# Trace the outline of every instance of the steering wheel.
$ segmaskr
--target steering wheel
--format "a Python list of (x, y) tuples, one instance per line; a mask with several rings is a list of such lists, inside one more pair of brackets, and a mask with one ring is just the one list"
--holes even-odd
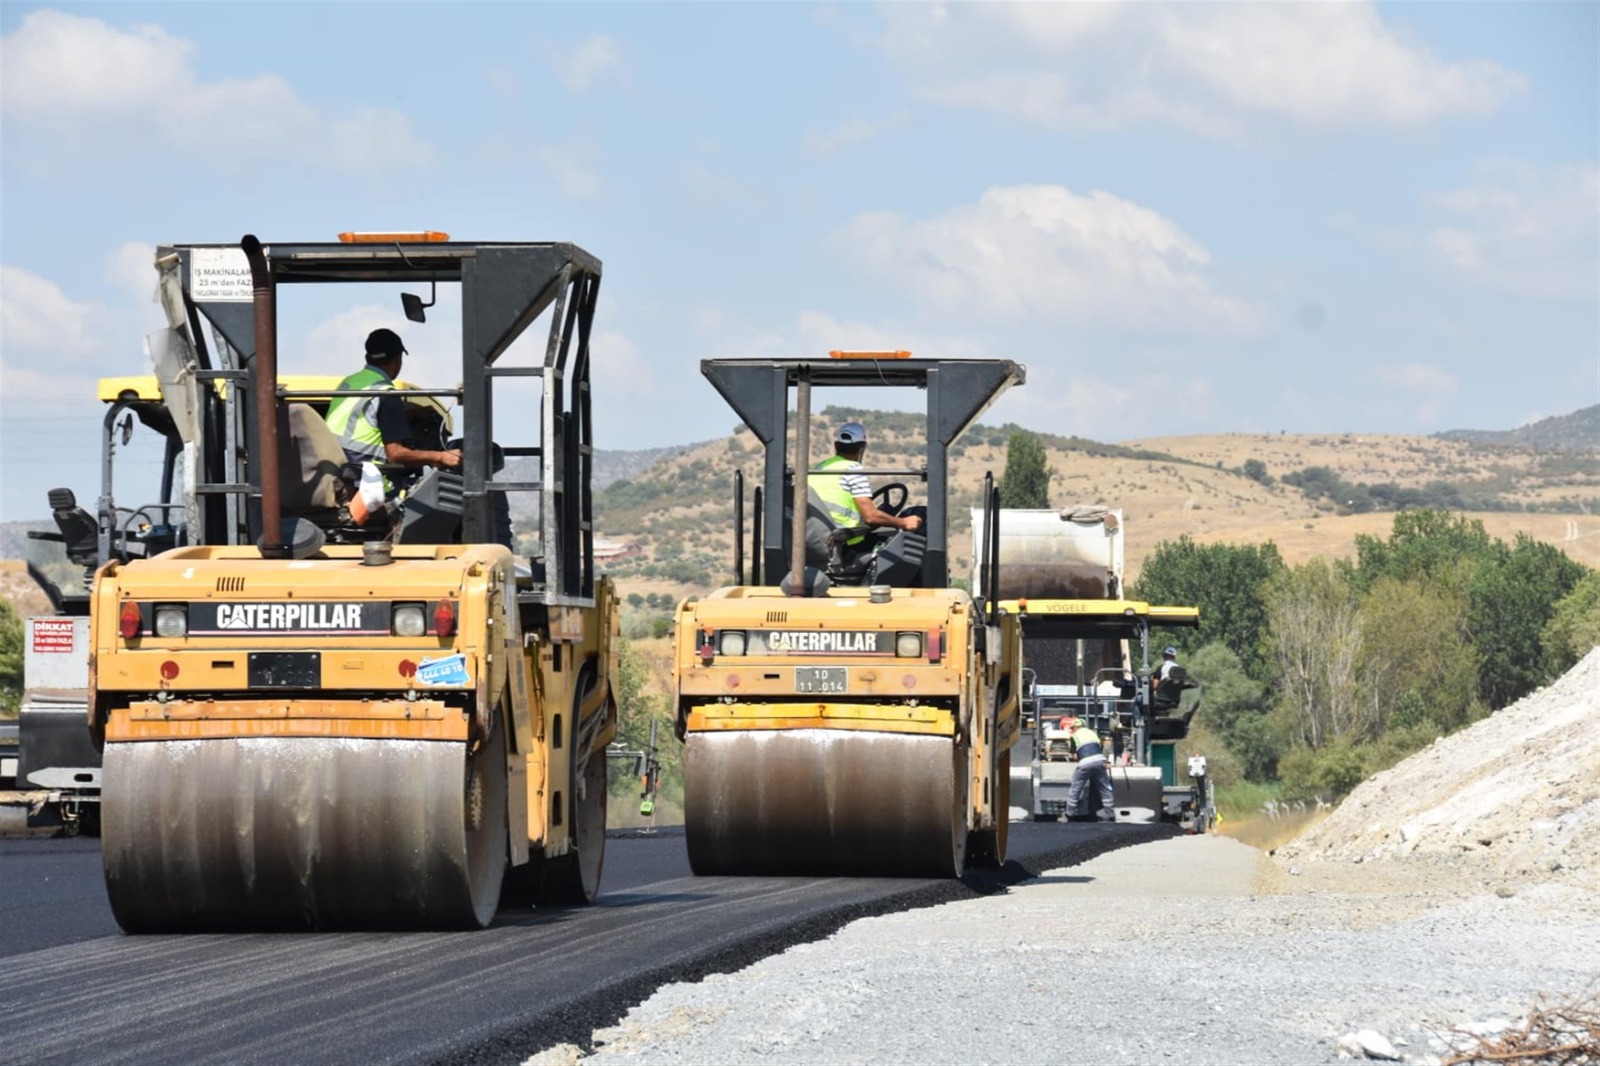
[(897, 515), (906, 504), (909, 497), (909, 489), (905, 482), (892, 482), (882, 486), (873, 492), (872, 499), (875, 506), (880, 510), (892, 515)]

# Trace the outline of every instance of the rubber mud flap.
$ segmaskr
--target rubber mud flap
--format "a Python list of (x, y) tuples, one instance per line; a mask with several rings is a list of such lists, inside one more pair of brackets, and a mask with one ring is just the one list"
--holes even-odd
[(688, 734), (684, 762), (686, 839), (692, 869), (698, 874), (829, 875), (956, 877), (962, 872), (966, 839), (965, 753), (951, 738), (850, 730), (808, 728), (784, 730), (735, 730)]
[(243, 929), (474, 928), (492, 920), (505, 860), (505, 785), (503, 748), (495, 741), (470, 762), (463, 743), (416, 740), (277, 737), (107, 743), (103, 771), (103, 858), (108, 893), (115, 919), (128, 932), (218, 931)]

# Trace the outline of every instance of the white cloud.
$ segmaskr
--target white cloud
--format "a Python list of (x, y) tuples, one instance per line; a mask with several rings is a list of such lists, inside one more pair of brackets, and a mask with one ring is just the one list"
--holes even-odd
[(155, 246), (143, 242), (129, 241), (115, 249), (107, 256), (105, 279), (119, 290), (136, 299), (153, 302), (158, 279), (154, 265), (155, 255)]
[(614, 393), (631, 397), (655, 395), (658, 387), (649, 365), (637, 344), (623, 334), (612, 331), (597, 331), (590, 340), (592, 362), (591, 377), (608, 395)]
[(1419, 362), (1407, 362), (1378, 367), (1376, 373), (1377, 379), (1390, 388), (1405, 395), (1393, 398), (1407, 405), (1414, 421), (1423, 425), (1434, 425), (1443, 411), (1459, 390), (1459, 381), (1454, 375), (1434, 364)]
[(1249, 331), (1261, 324), (1259, 309), (1217, 291), (1206, 274), (1211, 254), (1175, 223), (1152, 210), (1098, 189), (1083, 196), (1057, 185), (995, 187), (985, 191), (976, 204), (960, 206), (920, 221), (890, 212), (859, 214), (829, 239), (854, 266), (909, 291), (930, 312), (1003, 320), (1024, 314), (1048, 320), (1117, 325)]
[(98, 303), (71, 298), (54, 282), (17, 267), (0, 264), (0, 346), (8, 355), (8, 363), (16, 366), (18, 353), (23, 353), (23, 362), (39, 361), (42, 367), (53, 359), (80, 360), (95, 355), (104, 327), (105, 308)]
[(147, 140), (230, 164), (264, 157), (287, 158), (354, 173), (431, 164), (434, 151), (417, 137), (407, 116), (390, 108), (360, 105), (335, 114), (303, 100), (283, 78), (270, 74), (203, 82), (192, 67), (195, 44), (150, 24), (122, 30), (98, 19), (47, 9), (30, 12), (15, 30), (0, 40), (1, 111), (9, 132), (23, 131), (58, 148), (97, 153)]
[[(427, 324), (410, 323), (401, 313), (397, 298), (392, 302), (362, 304), (344, 309), (309, 326), (302, 335), (287, 317), (280, 303), (280, 356), (283, 372), (345, 376), (364, 366), (365, 339), (370, 331), (383, 326), (400, 334), (408, 350), (401, 373), (407, 381), (420, 387), (452, 387), (461, 380), (459, 295), (454, 286), (444, 286), (437, 290), (437, 305), (429, 310)], [(455, 403), (452, 397), (439, 397), (447, 407)]]
[(538, 149), (538, 157), (542, 166), (557, 182), (563, 194), (572, 200), (591, 201), (600, 197), (602, 189), (600, 178), (590, 161), (590, 152), (583, 148), (551, 145)]
[(1469, 185), (1428, 196), (1428, 204), (1449, 219), (1429, 232), (1422, 243), (1435, 258), (1479, 284), (1518, 295), (1594, 301), (1600, 293), (1600, 168), (1591, 163), (1543, 169), (1519, 160), (1499, 159), (1479, 164)]
[(1099, 131), (1149, 121), (1168, 122), (1210, 137), (1237, 137), (1248, 119), (1273, 118), (1319, 129), (1406, 127), (1442, 118), (1475, 117), (1495, 113), (1506, 99), (1527, 90), (1527, 78), (1488, 60), (1446, 61), (1407, 40), (1402, 32), (1385, 23), (1371, 3), (1229, 4), (1055, 4), (887, 5), (881, 45), (926, 100), (1010, 114), (1050, 128)]
[(805, 136), (803, 144), (806, 154), (813, 156), (829, 156), (842, 149), (870, 141), (889, 131), (905, 124), (907, 117), (903, 114), (896, 114), (882, 120), (876, 121), (858, 117), (847, 121), (827, 131), (809, 133)]
[(569, 52), (562, 52), (554, 57), (556, 72), (561, 83), (571, 93), (580, 95), (588, 92), (604, 81), (621, 79), (626, 73), (626, 63), (623, 51), (616, 41), (604, 35), (593, 35)]

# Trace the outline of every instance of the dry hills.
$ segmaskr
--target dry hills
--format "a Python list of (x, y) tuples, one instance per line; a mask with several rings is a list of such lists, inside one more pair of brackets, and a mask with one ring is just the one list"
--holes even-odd
[[(1186, 534), (1201, 542), (1276, 543), (1287, 562), (1353, 555), (1356, 534), (1388, 535), (1394, 517), (1388, 512), (1349, 513), (1340, 500), (1313, 499), (1281, 478), (1309, 468), (1325, 467), (1345, 482), (1418, 488), (1442, 485), (1502, 510), (1465, 509), (1494, 536), (1510, 541), (1519, 532), (1552, 544), (1585, 565), (1600, 566), (1600, 460), (1594, 453), (1540, 453), (1431, 437), (1386, 435), (1232, 434), (1159, 438), (1109, 445), (1045, 434), (1053, 506), (1094, 503), (1123, 508), (1128, 528), (1128, 564), (1132, 576), (1155, 545)], [(747, 496), (761, 474), (760, 449), (750, 433), (741, 432), (684, 449), (602, 493), (599, 526), (604, 538), (639, 544), (644, 555), (616, 568), (625, 589), (664, 591), (723, 581), (731, 571), (733, 472), (743, 470)], [(952, 448), (952, 572), (962, 577), (970, 563), (966, 509), (978, 501), (984, 472), (1004, 473), (1008, 429), (978, 425)], [(873, 440), (865, 461), (871, 469), (920, 467), (921, 421), (916, 415), (832, 410), (814, 420), (812, 454), (820, 459), (833, 422), (847, 414), (866, 420)], [(907, 477), (915, 500), (925, 491), (916, 477)], [(1250, 459), (1260, 464), (1255, 478), (1242, 472)]]

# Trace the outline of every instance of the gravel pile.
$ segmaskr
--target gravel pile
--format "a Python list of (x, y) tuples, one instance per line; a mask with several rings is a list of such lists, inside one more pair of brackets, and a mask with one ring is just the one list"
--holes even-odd
[(563, 1044), (531, 1059), (540, 1066), (576, 1063), (1321, 1063), (1392, 1054), (1404, 1062), (1438, 1063), (1472, 1034), (1504, 1032), (1540, 1000), (1561, 1002), (1600, 992), (1600, 655), (1599, 648), (1559, 682), (1361, 785), (1337, 812), (1270, 857), (1227, 837), (1181, 837), (1123, 849), (1015, 886), (1006, 893), (859, 921), (820, 942), (799, 946), (735, 973), (663, 988), (583, 1049)]
[(1274, 853), (1283, 863), (1400, 861), (1450, 867), (1483, 880), (1526, 883), (1554, 878), (1600, 886), (1600, 648), (1595, 649), (1557, 682), (1418, 753), (1361, 785), (1329, 816)]

